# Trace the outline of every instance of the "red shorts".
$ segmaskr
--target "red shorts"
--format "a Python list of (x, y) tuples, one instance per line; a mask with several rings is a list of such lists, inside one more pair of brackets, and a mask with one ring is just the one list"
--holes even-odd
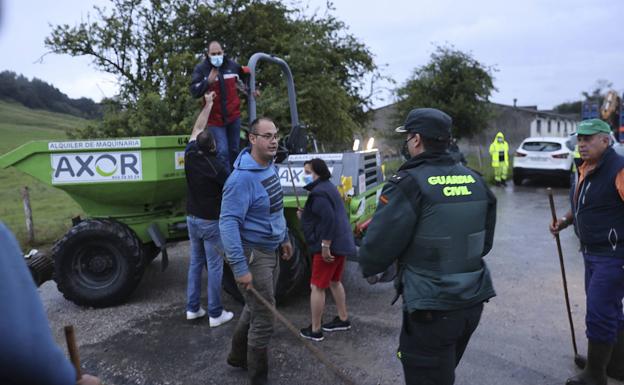
[(319, 288), (324, 289), (328, 288), (330, 284), (330, 281), (335, 282), (339, 282), (341, 279), (343, 271), (344, 271), (345, 257), (335, 255), (335, 260), (329, 263), (324, 261), (320, 252), (313, 255), (311, 279), (311, 284)]

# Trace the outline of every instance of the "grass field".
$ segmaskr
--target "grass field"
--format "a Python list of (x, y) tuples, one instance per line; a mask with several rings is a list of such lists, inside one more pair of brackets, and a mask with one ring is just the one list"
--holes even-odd
[[(81, 213), (80, 207), (65, 193), (44, 184), (35, 179), (12, 168), (0, 169), (0, 219), (14, 232), (24, 249), (30, 246), (48, 245), (64, 234), (71, 225), (71, 217)], [(0, 156), (29, 141), (36, 140), (57, 140), (66, 138), (65, 129), (85, 126), (89, 121), (68, 115), (38, 110), (32, 110), (17, 104), (0, 101)], [(29, 186), (35, 233), (35, 245), (26, 245), (26, 232), (23, 208), (20, 191), (23, 186)]]

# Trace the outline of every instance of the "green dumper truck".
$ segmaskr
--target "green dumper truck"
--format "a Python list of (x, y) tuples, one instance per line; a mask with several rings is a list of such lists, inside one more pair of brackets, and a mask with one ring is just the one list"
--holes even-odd
[[(112, 306), (126, 300), (139, 283), (147, 265), (160, 254), (163, 272), (168, 264), (167, 244), (188, 239), (185, 208), (186, 185), (184, 167), (184, 151), (189, 136), (157, 136), (149, 137), (102, 139), (71, 141), (32, 141), (0, 157), (0, 168), (14, 167), (42, 182), (64, 191), (82, 207), (87, 218), (74, 218), (73, 227), (53, 245), (54, 279), (65, 297), (79, 305), (98, 307)], [(306, 199), (302, 175), (303, 161), (316, 157), (325, 159), (333, 174), (332, 181), (341, 189), (356, 237), (362, 234), (375, 209), (383, 182), (380, 157), (377, 150), (328, 154), (306, 153), (306, 134), (298, 121), (293, 81), (287, 64), (281, 59), (260, 53), (252, 56), (249, 65), (251, 70), (249, 110), (250, 121), (255, 118), (255, 68), (260, 60), (280, 65), (286, 75), (291, 111), (291, 131), (282, 144), (277, 164), (280, 180), (285, 193), (284, 205), (287, 221), (295, 251), (290, 261), (281, 261), (277, 268), (276, 297), (283, 299), (308, 282), (310, 261), (296, 215), (297, 205), (303, 205)], [(236, 297), (240, 296), (230, 271), (226, 267), (223, 280), (225, 290)]]

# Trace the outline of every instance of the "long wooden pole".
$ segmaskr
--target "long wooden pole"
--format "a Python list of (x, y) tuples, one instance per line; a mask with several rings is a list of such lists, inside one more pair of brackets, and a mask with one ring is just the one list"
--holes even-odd
[(76, 379), (79, 380), (82, 376), (80, 365), (80, 361), (79, 352), (76, 343), (75, 339), (75, 335), (73, 325), (69, 325), (64, 327), (65, 336), (70, 359), (76, 371)]
[(289, 331), (318, 359), (330, 369), (338, 377), (346, 384), (350, 385), (354, 385), (357, 383), (345, 374), (335, 365), (316, 347), (306, 340), (301, 337), (296, 327), (287, 319), (269, 302), (254, 288), (252, 287), (248, 290), (250, 290), (255, 297), (266, 307), (270, 310), (277, 319), (284, 324)]
[[(555, 238), (556, 242), (560, 265), (563, 286), (566, 306), (568, 318), (572, 340), (573, 348), (576, 360), (578, 353), (577, 345), (576, 341), (573, 321), (571, 313), (571, 309), (568, 290), (565, 268), (559, 234), (555, 234)], [(554, 203), (553, 193), (551, 188), (548, 188), (549, 201), (550, 205), (553, 224), (557, 224), (557, 217), (555, 208)]]

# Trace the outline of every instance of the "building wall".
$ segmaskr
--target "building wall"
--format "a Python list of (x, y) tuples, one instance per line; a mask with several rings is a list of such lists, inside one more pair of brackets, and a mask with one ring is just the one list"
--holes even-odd
[[(491, 111), (491, 117), (484, 131), (469, 139), (464, 139), (459, 142), (460, 149), (466, 153), (478, 154), (482, 157), (486, 157), (489, 145), (499, 131), (503, 132), (510, 148), (510, 152), (514, 151), (525, 138), (532, 136), (566, 136), (575, 131), (575, 127), (578, 122), (578, 117), (553, 113), (549, 111), (540, 111), (535, 107), (517, 107), (494, 103), (490, 103)], [(391, 134), (396, 125), (393, 121), (396, 109), (394, 103), (375, 110), (372, 119), (366, 127), (365, 132), (376, 137), (377, 146), (383, 154), (396, 154), (399, 150), (398, 146), (399, 140), (389, 140), (395, 136)], [(384, 140), (384, 136), (389, 139)]]

